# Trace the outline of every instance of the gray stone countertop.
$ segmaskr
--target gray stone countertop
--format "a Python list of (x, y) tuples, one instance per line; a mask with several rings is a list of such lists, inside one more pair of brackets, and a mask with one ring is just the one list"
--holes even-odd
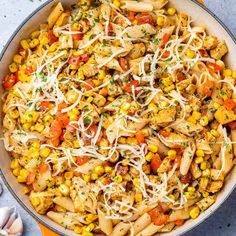
[[(236, 235), (236, 192), (235, 190), (226, 201), (215, 213), (199, 226), (186, 234), (184, 236), (206, 236), (210, 235), (225, 236), (232, 236)], [(24, 18), (45, 1), (46, 0), (0, 0), (0, 50), (4, 46), (6, 42), (11, 35)], [(236, 35), (236, 11), (235, 0), (205, 0), (206, 5), (210, 9), (227, 25), (234, 35)], [(0, 197), (0, 207), (5, 206), (11, 206), (16, 205), (23, 219), (25, 227), (24, 236), (41, 236), (41, 233), (37, 224), (34, 220), (15, 200), (5, 187), (3, 193)], [(0, 183), (2, 183), (1, 178)]]

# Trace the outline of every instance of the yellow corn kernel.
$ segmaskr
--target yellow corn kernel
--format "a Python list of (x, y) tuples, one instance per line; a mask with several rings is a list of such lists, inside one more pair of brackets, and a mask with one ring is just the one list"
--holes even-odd
[(174, 8), (168, 8), (167, 13), (172, 16), (173, 15), (176, 13), (176, 9)]
[(68, 113), (70, 114), (68, 114), (70, 121), (74, 121), (78, 120), (78, 116), (75, 114)]
[(64, 183), (66, 186), (70, 187), (72, 183), (72, 181), (68, 179), (66, 179)]
[(164, 20), (163, 16), (158, 16), (157, 19), (157, 25), (159, 26), (163, 26), (164, 22)]
[(196, 191), (195, 187), (190, 186), (190, 187), (187, 188), (188, 192), (195, 192)]
[(41, 145), (40, 144), (39, 140), (34, 140), (32, 141), (31, 142), (31, 147), (35, 149), (35, 150), (39, 150)]
[(167, 78), (163, 78), (161, 81), (164, 86), (169, 86), (173, 84), (173, 82), (170, 77), (165, 77)]
[(69, 179), (72, 179), (74, 175), (72, 171), (68, 171), (67, 173), (66, 171), (64, 175), (65, 179), (71, 180)]
[(112, 171), (112, 167), (110, 166), (105, 166), (105, 171), (106, 173), (110, 173)]
[(39, 113), (35, 111), (27, 111), (23, 116), (22, 123), (29, 123), (37, 121), (37, 120), (39, 117)]
[(58, 42), (53, 43), (48, 49), (48, 52), (52, 52), (56, 51), (56, 50), (58, 47)]
[(30, 161), (30, 157), (28, 156), (23, 156), (21, 159), (22, 164), (25, 165)]
[(91, 180), (91, 176), (88, 174), (84, 174), (83, 177), (84, 181), (89, 182)]
[(168, 93), (169, 92), (175, 89), (175, 88), (174, 84), (171, 85), (164, 88), (164, 92)]
[(177, 154), (175, 150), (169, 150), (168, 153), (168, 157), (172, 159), (174, 159), (175, 158)]
[(118, 176), (117, 174), (114, 178), (114, 181), (117, 183), (121, 183), (123, 180), (122, 176), (118, 174)]
[(215, 109), (221, 108), (220, 107), (221, 105), (219, 103), (215, 102), (214, 101), (213, 106)]
[(225, 69), (223, 72), (223, 73), (225, 77), (229, 77), (232, 76), (232, 70), (230, 69)]
[(160, 100), (159, 104), (161, 108), (167, 107), (169, 105), (167, 101), (163, 100)]
[(197, 111), (193, 111), (192, 116), (195, 120), (199, 120), (201, 117), (201, 113)]
[(80, 145), (78, 140), (77, 139), (73, 141), (74, 148), (80, 148)]
[(115, 98), (110, 96), (106, 99), (111, 102), (115, 100)]
[(192, 59), (193, 58), (194, 58), (196, 54), (195, 53), (195, 52), (190, 49), (188, 49), (186, 53), (186, 55), (187, 57)]
[(77, 234), (81, 234), (82, 232), (82, 227), (77, 226), (74, 228), (74, 232)]
[(119, 8), (121, 4), (119, 0), (114, 0), (113, 3), (117, 8)]
[(42, 124), (36, 124), (34, 128), (34, 130), (35, 130), (40, 133), (44, 130), (44, 125)]
[(104, 172), (105, 171), (103, 166), (99, 165), (100, 166), (96, 166), (94, 170), (95, 173), (99, 175), (98, 176), (102, 175)]
[(18, 54), (15, 54), (13, 58), (13, 61), (18, 64), (21, 64), (22, 62), (22, 56)]
[(20, 176), (22, 176), (25, 180), (29, 174), (29, 171), (25, 169), (21, 169), (20, 172)]
[(202, 170), (206, 170), (207, 168), (207, 164), (204, 160), (200, 165), (200, 169)]
[(209, 122), (209, 120), (207, 116), (202, 116), (204, 117), (201, 117), (200, 121), (200, 125), (205, 126), (207, 126)]
[(93, 221), (97, 219), (97, 216), (94, 214), (88, 214), (86, 218), (86, 222), (88, 223), (92, 223)]
[(21, 40), (20, 45), (21, 43), (22, 48), (26, 50), (30, 48), (29, 44), (28, 44), (27, 40)]
[(195, 124), (196, 124), (197, 121), (196, 120), (193, 116), (190, 116), (187, 120), (192, 123)]
[(20, 172), (20, 168), (17, 168), (12, 171), (15, 176), (19, 176)]
[(236, 79), (236, 70), (233, 70), (232, 73), (232, 78), (235, 79)]
[(197, 150), (196, 153), (197, 157), (204, 157), (205, 154), (203, 150)]
[(148, 146), (148, 150), (153, 153), (156, 153), (158, 150), (158, 146), (154, 144), (149, 144)]
[(39, 41), (38, 39), (33, 39), (29, 44), (30, 48), (34, 48), (38, 46), (40, 42)]
[(10, 167), (12, 169), (20, 168), (19, 167), (19, 163), (17, 159), (13, 159), (11, 162)]
[(35, 197), (29, 200), (31, 201), (31, 202), (34, 207), (38, 206), (40, 203), (40, 198), (39, 197)]
[(42, 39), (40, 41), (40, 45), (43, 45), (41, 46), (46, 45), (49, 43), (49, 39), (46, 37), (42, 37)]
[(40, 150), (40, 156), (44, 158), (48, 157), (51, 152), (50, 148), (46, 147)]
[(127, 102), (123, 102), (120, 107), (120, 112), (127, 113), (131, 105), (131, 104)]
[(23, 177), (19, 174), (17, 177), (17, 181), (20, 183), (25, 183), (26, 182), (26, 178)]
[(148, 153), (145, 157), (146, 161), (150, 162), (154, 154), (152, 152), (148, 152)]
[(138, 21), (135, 19), (136, 20), (132, 21), (133, 25), (137, 25)]
[(190, 212), (190, 216), (192, 219), (196, 219), (199, 215), (200, 214), (200, 210), (199, 207), (194, 207)]
[(211, 176), (211, 172), (210, 169), (206, 169), (202, 171), (202, 176), (206, 177), (210, 177)]
[(99, 76), (97, 76), (99, 80), (103, 80), (105, 78), (106, 74), (104, 70), (99, 70), (98, 75)]
[(40, 31), (35, 31), (31, 33), (30, 37), (31, 39), (35, 39), (39, 37), (40, 33)]
[(10, 64), (9, 67), (10, 72), (12, 73), (16, 72), (18, 68), (16, 62), (15, 64), (14, 62)]
[(154, 103), (150, 103), (148, 106), (148, 108), (151, 112), (156, 113), (158, 112), (158, 108)]
[(82, 236), (93, 236), (93, 233), (84, 231), (82, 234)]
[(209, 193), (207, 192), (203, 192), (202, 195), (204, 198), (208, 197), (209, 195)]
[(54, 119), (52, 116), (48, 115), (46, 115), (43, 119), (43, 120), (45, 124), (46, 125), (50, 125), (51, 123)]
[(134, 197), (136, 203), (137, 202), (141, 202), (143, 199), (142, 193), (136, 193)]
[(28, 187), (23, 187), (22, 190), (23, 194), (25, 194), (25, 195), (29, 193), (30, 192), (30, 188)]
[(68, 186), (64, 184), (61, 184), (58, 189), (59, 189), (59, 190), (62, 194), (66, 196), (69, 195), (70, 190)]
[(185, 192), (184, 194), (185, 196), (188, 200), (195, 199), (197, 196), (198, 195), (194, 192)]
[(68, 91), (66, 95), (66, 98), (69, 103), (75, 103), (77, 100), (79, 96), (79, 94), (75, 91), (71, 89), (71, 90)]
[(98, 175), (96, 173), (92, 173), (91, 176), (92, 181), (93, 180), (97, 180), (98, 179)]
[(128, 136), (127, 141), (126, 143), (130, 145), (137, 145), (138, 143), (137, 139), (133, 137), (129, 137)]
[(84, 74), (82, 69), (79, 69), (77, 75), (77, 79), (80, 80), (84, 80)]
[(128, 143), (127, 142), (125, 137), (121, 137), (118, 139), (118, 143), (124, 144)]
[(195, 163), (198, 164), (202, 163), (204, 160), (202, 156), (201, 157), (197, 157), (195, 160)]
[(89, 98), (88, 96), (87, 102), (91, 103), (92, 102), (94, 98), (90, 96)]
[(168, 197), (174, 201), (176, 200), (176, 197), (172, 194), (171, 193)]
[(213, 129), (209, 132), (215, 137), (219, 137), (220, 135), (218, 131), (214, 129)]
[(10, 117), (13, 119), (17, 119), (19, 117), (19, 113), (18, 110), (14, 109), (11, 109), (9, 112)]

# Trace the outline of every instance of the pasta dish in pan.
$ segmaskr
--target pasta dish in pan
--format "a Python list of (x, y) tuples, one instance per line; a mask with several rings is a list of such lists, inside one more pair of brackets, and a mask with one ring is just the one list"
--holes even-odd
[(182, 225), (189, 219), (195, 219), (215, 202), (217, 192), (221, 191), (225, 178), (234, 165), (236, 133), (236, 91), (235, 87), (236, 71), (227, 68), (222, 58), (228, 51), (225, 41), (207, 34), (204, 27), (193, 25), (191, 17), (184, 13), (177, 12), (175, 8), (166, 6), (168, 0), (143, 0), (139, 1), (127, 0), (102, 0), (98, 1), (82, 0), (71, 10), (64, 9), (61, 3), (57, 4), (44, 24), (26, 38), (21, 40), (20, 45), (9, 66), (9, 73), (3, 80), (4, 94), (3, 140), (7, 151), (11, 153), (11, 168), (19, 183), (24, 183), (23, 192), (28, 195), (32, 205), (39, 214), (45, 214), (51, 219), (64, 227), (84, 236), (101, 235), (121, 236), (125, 235), (148, 236), (163, 232), (168, 232)]

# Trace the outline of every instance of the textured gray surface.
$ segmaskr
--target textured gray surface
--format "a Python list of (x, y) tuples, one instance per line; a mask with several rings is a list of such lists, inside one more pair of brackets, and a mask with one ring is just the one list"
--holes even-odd
[[(232, 236), (236, 235), (236, 191), (235, 191), (222, 206), (218, 209), (216, 213), (199, 226), (188, 233), (184, 236), (206, 236), (210, 235), (225, 236)], [(30, 14), (34, 9), (46, 0), (0, 0), (0, 45), (0, 49), (5, 44), (7, 40), (14, 31), (15, 29), (26, 16)], [(205, 0), (207, 7), (210, 9), (227, 25), (234, 35), (236, 35), (236, 5), (235, 7), (236, 0)], [(33, 219), (21, 208), (6, 189), (4, 187), (4, 192), (0, 197), (0, 207), (5, 206), (9, 206), (16, 205), (20, 212), (24, 221), (25, 227), (25, 236), (40, 236), (41, 234), (37, 225)]]

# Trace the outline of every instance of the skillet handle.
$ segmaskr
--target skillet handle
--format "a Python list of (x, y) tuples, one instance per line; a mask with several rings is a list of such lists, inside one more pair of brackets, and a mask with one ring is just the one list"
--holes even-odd
[[(39, 223), (38, 223), (42, 233), (42, 236), (59, 236), (59, 235), (55, 233), (41, 224)], [(197, 0), (198, 2), (204, 5), (205, 5), (204, 1), (202, 0)]]

